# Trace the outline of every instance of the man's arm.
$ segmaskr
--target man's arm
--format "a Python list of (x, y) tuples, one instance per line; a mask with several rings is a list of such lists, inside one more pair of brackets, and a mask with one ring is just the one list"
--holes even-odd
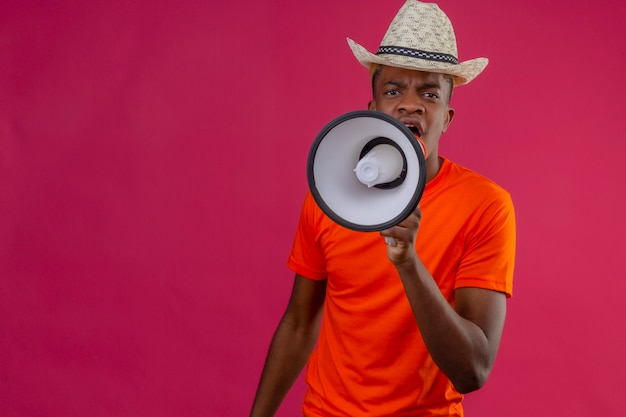
[(279, 324), (272, 340), (251, 412), (250, 417), (273, 416), (305, 365), (318, 337), (326, 290), (326, 280), (311, 280), (296, 274), (292, 292), (287, 309)]
[(459, 392), (466, 393), (479, 389), (485, 382), (493, 366), (502, 334), (506, 312), (506, 297), (504, 293), (478, 288), (461, 288), (456, 290), (454, 308), (444, 298), (434, 279), (417, 254), (414, 245), (421, 216), (421, 212), (418, 208), (409, 218), (394, 228), (381, 232), (382, 236), (393, 236), (397, 242), (396, 246), (387, 246), (388, 257), (395, 265), (403, 284), (423, 339), (433, 359)]

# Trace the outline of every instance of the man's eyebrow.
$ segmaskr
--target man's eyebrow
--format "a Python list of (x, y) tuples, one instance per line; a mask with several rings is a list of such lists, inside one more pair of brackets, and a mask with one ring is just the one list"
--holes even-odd
[[(435, 82), (427, 82), (418, 86), (418, 90), (420, 91), (436, 89), (440, 89), (442, 88), (440, 84)], [(384, 82), (384, 86), (390, 85), (398, 87), (406, 87), (407, 83), (400, 80), (397, 80), (394, 79)]]
[(405, 87), (406, 85), (407, 84), (399, 80), (390, 80), (386, 82), (385, 81), (384, 85), (392, 85), (398, 87)]
[(420, 90), (441, 89), (441, 85), (438, 83), (425, 83), (420, 86)]

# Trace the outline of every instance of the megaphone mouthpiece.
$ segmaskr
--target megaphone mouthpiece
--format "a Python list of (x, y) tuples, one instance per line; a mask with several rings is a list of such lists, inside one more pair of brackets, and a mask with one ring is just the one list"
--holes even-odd
[(359, 181), (369, 187), (390, 183), (399, 178), (402, 173), (403, 167), (405, 164), (404, 157), (399, 149), (389, 144), (379, 144), (375, 146), (360, 159), (354, 170)]

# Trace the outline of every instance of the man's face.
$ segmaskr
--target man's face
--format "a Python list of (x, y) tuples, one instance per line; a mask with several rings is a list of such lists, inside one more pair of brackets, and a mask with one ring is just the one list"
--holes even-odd
[(374, 84), (375, 97), (369, 104), (369, 109), (379, 111), (394, 117), (403, 123), (424, 141), (426, 146), (428, 159), (437, 160), (439, 139), (442, 133), (446, 131), (454, 115), (454, 110), (449, 107), (448, 99), (450, 92), (450, 82), (441, 74), (409, 70), (384, 65)]

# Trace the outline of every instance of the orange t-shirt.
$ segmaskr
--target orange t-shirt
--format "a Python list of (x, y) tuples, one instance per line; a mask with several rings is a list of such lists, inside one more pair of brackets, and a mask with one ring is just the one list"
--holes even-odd
[[(298, 229), (288, 263), (291, 269), (302, 276), (315, 280), (328, 279), (324, 313), (318, 343), (308, 362), (306, 380), (309, 387), (304, 400), (303, 413), (308, 417), (350, 416), (462, 416), (462, 396), (434, 363), (424, 344), (397, 272), (387, 257), (385, 242), (377, 232), (356, 232), (339, 226), (322, 213), (309, 192), (305, 200)], [(502, 292), (511, 297), (515, 247), (515, 217), (510, 195), (495, 183), (444, 158), (442, 166), (436, 177), (427, 184), (420, 203), (422, 218), (416, 244), (416, 250), (448, 301), (453, 305), (455, 288), (478, 287)]]

